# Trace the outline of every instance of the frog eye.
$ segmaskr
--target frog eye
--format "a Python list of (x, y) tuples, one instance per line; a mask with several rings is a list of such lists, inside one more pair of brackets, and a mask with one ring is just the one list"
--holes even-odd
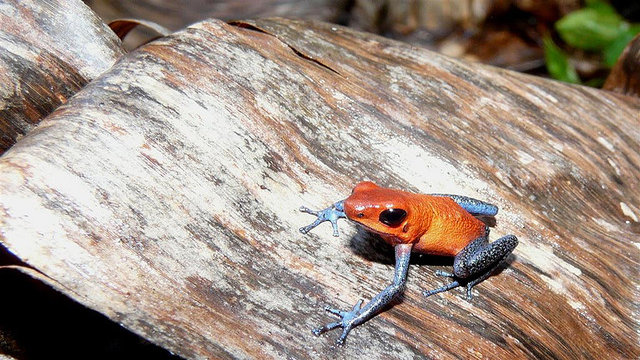
[(406, 217), (407, 213), (405, 210), (401, 209), (393, 208), (389, 208), (380, 213), (379, 217), (379, 221), (388, 226), (393, 227), (400, 225)]

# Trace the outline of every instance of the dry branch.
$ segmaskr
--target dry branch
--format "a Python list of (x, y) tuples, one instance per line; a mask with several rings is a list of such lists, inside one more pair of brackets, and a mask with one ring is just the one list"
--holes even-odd
[[(635, 358), (640, 357), (638, 307), (638, 266), (640, 135), (637, 125), (640, 101), (589, 88), (568, 85), (475, 64), (469, 64), (397, 42), (327, 24), (276, 19), (230, 25), (212, 19), (138, 49), (76, 95), (0, 158), (0, 239), (6, 247), (47, 276), (53, 286), (156, 343), (186, 357), (319, 358), (329, 356), (351, 358), (471, 357), (514, 358)], [(345, 222), (341, 238), (332, 238), (329, 227), (322, 226), (306, 237), (296, 231), (311, 220), (296, 210), (302, 204), (318, 208), (345, 197), (356, 182), (365, 178), (387, 186), (423, 192), (459, 193), (497, 203), (501, 208), (492, 236), (514, 233), (521, 241), (508, 267), (476, 288), (475, 299), (469, 303), (461, 290), (425, 299), (420, 291), (443, 283), (433, 272), (442, 261), (429, 256), (414, 260), (403, 302), (352, 332), (344, 349), (332, 349), (336, 334), (315, 338), (309, 329), (330, 319), (321, 309), (326, 304), (346, 307), (381, 290), (391, 278), (390, 258)]]

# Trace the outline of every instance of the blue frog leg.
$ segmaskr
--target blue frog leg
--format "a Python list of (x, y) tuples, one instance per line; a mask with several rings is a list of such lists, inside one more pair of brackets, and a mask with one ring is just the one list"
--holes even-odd
[(404, 291), (406, 282), (411, 252), (412, 248), (412, 244), (400, 244), (395, 246), (395, 254), (396, 262), (393, 282), (363, 307), (361, 307), (363, 300), (358, 301), (350, 311), (344, 311), (328, 307), (325, 310), (339, 317), (340, 320), (312, 330), (313, 334), (317, 336), (323, 333), (336, 328), (341, 327), (343, 330), (341, 335), (337, 341), (337, 345), (343, 345), (350, 331), (355, 327), (362, 324), (376, 315), (392, 302), (396, 297)]
[(432, 196), (448, 197), (455, 201), (459, 205), (467, 211), (473, 215), (494, 216), (498, 213), (498, 207), (492, 204), (483, 201), (468, 197), (459, 195), (445, 194), (429, 194)]

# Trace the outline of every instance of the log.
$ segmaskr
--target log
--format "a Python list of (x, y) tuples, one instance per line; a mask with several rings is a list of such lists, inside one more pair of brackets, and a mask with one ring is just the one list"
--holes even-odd
[(63, 103), (87, 83), (109, 68), (125, 53), (118, 39), (104, 23), (80, 0), (9, 0), (2, 2), (0, 14), (0, 74), (3, 86), (0, 86), (0, 154), (13, 145), (18, 139), (36, 126), (39, 121)]
[[(166, 349), (188, 358), (414, 358), (635, 358), (640, 357), (638, 304), (640, 131), (637, 125), (640, 100), (595, 89), (571, 85), (461, 61), (398, 42), (320, 22), (270, 19), (230, 24), (210, 19), (136, 50), (74, 96), (0, 158), (0, 243), (40, 273), (43, 281)], [(421, 290), (436, 288), (446, 281), (434, 275), (435, 269), (449, 269), (447, 260), (425, 255), (412, 260), (407, 288), (401, 302), (353, 331), (343, 348), (334, 348), (335, 332), (315, 338), (309, 330), (332, 319), (321, 309), (326, 305), (347, 309), (361, 298), (369, 300), (390, 282), (393, 271), (390, 250), (344, 221), (340, 238), (334, 238), (327, 224), (304, 236), (297, 231), (312, 219), (298, 210), (300, 204), (319, 209), (345, 197), (360, 179), (412, 191), (462, 194), (494, 203), (501, 207), (491, 238), (514, 233), (521, 241), (502, 271), (476, 287), (470, 302), (461, 290), (424, 298)]]

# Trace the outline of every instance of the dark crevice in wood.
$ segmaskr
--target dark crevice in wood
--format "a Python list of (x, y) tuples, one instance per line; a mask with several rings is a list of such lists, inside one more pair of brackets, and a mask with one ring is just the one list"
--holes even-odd
[(131, 332), (98, 312), (85, 307), (47, 285), (20, 272), (7, 269), (0, 269), (0, 292), (5, 296), (0, 296), (0, 308), (4, 309), (0, 321), (0, 353), (21, 359), (56, 358), (134, 358), (179, 359), (181, 358)]
[(312, 62), (339, 75), (343, 76), (336, 70), (316, 59), (304, 53), (286, 42), (278, 36), (247, 22), (239, 21), (232, 21), (227, 23), (230, 25), (246, 29), (255, 31), (272, 36), (280, 41), (288, 47), (298, 56), (304, 59)]

